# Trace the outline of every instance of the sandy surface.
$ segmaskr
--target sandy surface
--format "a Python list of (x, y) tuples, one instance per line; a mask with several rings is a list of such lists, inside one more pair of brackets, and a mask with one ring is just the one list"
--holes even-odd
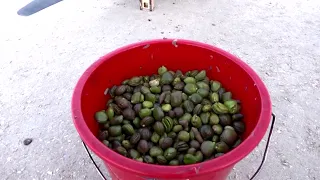
[[(98, 175), (85, 152), (71, 120), (70, 101), (73, 89), (77, 80), (84, 70), (99, 57), (121, 46), (141, 40), (166, 37), (190, 39), (212, 44), (231, 52), (242, 59), (255, 69), (267, 85), (272, 97), (274, 113), (278, 116), (267, 161), (257, 179), (262, 180), (310, 180), (320, 179), (320, 126), (319, 122), (320, 92), (320, 0), (300, 0), (213, 0), (209, 1), (189, 0), (157, 0), (156, 12), (141, 12), (138, 7), (138, 1), (67, 0), (33, 16), (27, 17), (18, 17), (15, 12), (28, 1), (1, 2), (0, 9), (0, 43), (1, 47), (0, 52), (1, 63), (0, 68), (0, 153), (0, 179), (18, 180), (41, 179), (99, 179)], [(230, 179), (248, 179), (254, 172), (260, 161), (265, 141), (263, 141), (252, 154), (238, 164), (230, 175)], [(35, 140), (28, 146), (24, 146), (22, 141), (29, 136)]]

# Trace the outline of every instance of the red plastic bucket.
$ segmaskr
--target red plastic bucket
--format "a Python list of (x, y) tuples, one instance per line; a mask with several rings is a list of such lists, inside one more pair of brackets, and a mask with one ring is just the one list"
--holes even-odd
[[(86, 70), (78, 82), (75, 88), (72, 100), (72, 107), (73, 121), (81, 138), (90, 149), (103, 160), (110, 172), (111, 177), (115, 180), (144, 180), (148, 179), (167, 180), (221, 180), (226, 179), (234, 165), (250, 153), (256, 147), (263, 137), (267, 130), (271, 116), (271, 103), (269, 94), (264, 84), (255, 72), (245, 63), (234, 56), (218, 48), (202, 43), (186, 40), (161, 39), (141, 42), (129, 45), (116, 50), (99, 59)], [(94, 113), (98, 110), (105, 108), (105, 103), (108, 97), (104, 95), (105, 89), (115, 84), (119, 84), (125, 79), (139, 75), (150, 75), (157, 72), (157, 68), (164, 64), (168, 69), (185, 71), (196, 69), (206, 69), (210, 79), (215, 79), (221, 82), (226, 89), (232, 91), (235, 98), (241, 100), (242, 104), (242, 112), (245, 117), (246, 131), (244, 135), (245, 140), (238, 147), (226, 154), (218, 158), (198, 164), (179, 166), (164, 166), (147, 164), (135, 161), (118, 154), (105, 146), (96, 138), (98, 131), (98, 125), (94, 118)]]

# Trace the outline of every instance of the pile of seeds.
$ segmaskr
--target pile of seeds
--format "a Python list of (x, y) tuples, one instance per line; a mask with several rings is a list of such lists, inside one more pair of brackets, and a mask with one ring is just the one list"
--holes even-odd
[(163, 66), (158, 69), (158, 73), (151, 76), (139, 76), (123, 81), (122, 85), (115, 85), (106, 92), (112, 97), (107, 103), (106, 110), (101, 110), (95, 113), (95, 118), (100, 126), (99, 138), (105, 145), (121, 155), (143, 162), (152, 164), (169, 165), (184, 165), (198, 163), (218, 157), (230, 151), (241, 143), (240, 135), (245, 131), (245, 124), (242, 122), (243, 116), (240, 112), (240, 101), (232, 99), (232, 92), (226, 91), (218, 81), (210, 80), (206, 75), (206, 70), (199, 71), (197, 70), (189, 71), (184, 74), (180, 71), (169, 71)]

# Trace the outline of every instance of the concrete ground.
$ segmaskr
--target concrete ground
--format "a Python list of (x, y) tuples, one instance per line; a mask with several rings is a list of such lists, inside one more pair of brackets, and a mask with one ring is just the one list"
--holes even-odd
[[(71, 119), (70, 110), (70, 101), (74, 86), (83, 71), (99, 57), (121, 46), (141, 40), (166, 37), (190, 39), (212, 44), (222, 48), (238, 56), (255, 69), (265, 82), (272, 97), (273, 111), (278, 116), (266, 164), (256, 179), (263, 180), (311, 180), (320, 179), (320, 125), (319, 121), (320, 91), (320, 0), (220, 0), (156, 0), (156, 10), (152, 12), (141, 12), (138, 7), (138, 0), (129, 1), (125, 0), (110, 1), (96, 0), (66, 0), (44, 11), (29, 17), (18, 17), (15, 12), (29, 1), (25, 0), (1, 2), (0, 9), (0, 46), (0, 85), (0, 163), (0, 179), (21, 180), (38, 179), (96, 179), (100, 178), (85, 152)], [(247, 179), (252, 175), (259, 164), (265, 143), (265, 139), (248, 157), (236, 165), (229, 179)], [(35, 139), (29, 146), (24, 146), (22, 142), (27, 137)]]

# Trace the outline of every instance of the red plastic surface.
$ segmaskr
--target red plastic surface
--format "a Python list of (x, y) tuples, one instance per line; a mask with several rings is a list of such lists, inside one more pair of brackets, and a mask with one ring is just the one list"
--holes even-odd
[[(245, 63), (234, 56), (218, 48), (205, 44), (193, 41), (183, 40), (162, 39), (142, 42), (129, 45), (116, 50), (101, 58), (89, 67), (79, 80), (75, 88), (72, 100), (72, 107), (73, 121), (82, 140), (87, 144), (89, 148), (105, 162), (114, 180), (139, 180), (146, 179), (179, 180), (185, 179), (194, 180), (219, 180), (226, 179), (233, 166), (251, 152), (256, 147), (263, 137), (268, 127), (271, 116), (271, 101), (267, 89), (256, 73)], [(119, 84), (124, 80), (133, 76), (142, 75), (150, 75), (157, 72), (157, 68), (162, 65), (166, 66), (169, 70), (181, 70), (185, 72), (189, 70), (197, 69), (199, 70), (206, 69), (210, 79), (214, 79), (220, 81), (226, 89), (232, 92), (234, 97), (242, 102), (242, 112), (245, 116), (246, 130), (243, 143), (235, 149), (224, 155), (218, 158), (198, 164), (181, 166), (168, 166), (152, 165), (138, 162), (122, 156), (109, 149), (99, 141), (96, 137), (98, 130), (98, 125), (94, 119), (94, 113), (99, 110), (105, 108), (105, 103), (108, 98), (104, 94), (105, 89), (115, 84)]]

